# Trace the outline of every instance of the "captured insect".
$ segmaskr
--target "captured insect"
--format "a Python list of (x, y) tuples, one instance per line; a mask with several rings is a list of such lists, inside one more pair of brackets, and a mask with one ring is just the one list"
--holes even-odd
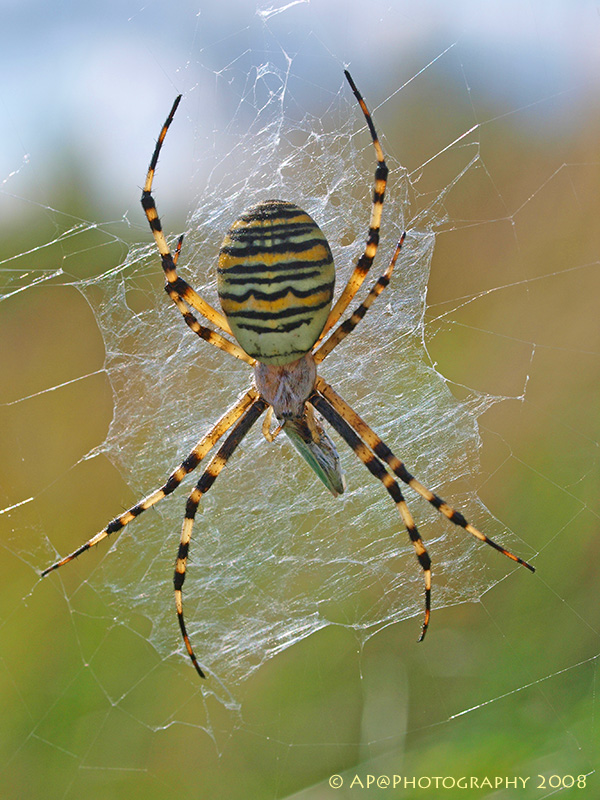
[[(323, 424), (324, 420), (338, 433), (373, 476), (382, 483), (395, 504), (414, 547), (424, 577), (425, 611), (419, 642), (424, 638), (429, 624), (431, 599), (431, 561), (395, 476), (416, 491), (450, 521), (533, 572), (534, 568), (476, 529), (464, 516), (413, 477), (399, 458), (317, 372), (317, 367), (356, 327), (388, 284), (407, 234), (402, 235), (388, 265), (359, 306), (338, 325), (365, 280), (377, 252), (388, 169), (370, 113), (348, 70), (344, 74), (361, 108), (371, 136), (377, 161), (369, 229), (364, 250), (337, 301), (333, 303), (335, 269), (329, 243), (313, 218), (290, 201), (266, 200), (247, 209), (232, 225), (218, 254), (217, 285), (222, 312), (214, 309), (175, 270), (184, 238), (180, 236), (173, 255), (163, 232), (151, 190), (162, 145), (182, 97), (178, 95), (161, 130), (146, 176), (141, 201), (161, 257), (166, 282), (165, 289), (190, 329), (202, 339), (253, 367), (254, 376), (251, 387), (230, 407), (161, 486), (110, 523), (77, 550), (43, 570), (42, 577), (60, 567), (113, 534), (175, 490), (226, 435), (188, 498), (174, 573), (176, 611), (185, 646), (198, 675), (205, 677), (192, 647), (184, 622), (182, 591), (194, 519), (202, 496), (209, 490), (232, 454), (262, 413), (267, 411), (262, 430), (270, 442), (282, 430), (334, 497), (344, 492), (344, 482), (338, 453)], [(200, 324), (192, 310), (197, 311), (213, 328)], [(270, 431), (273, 413), (279, 424), (275, 431)]]

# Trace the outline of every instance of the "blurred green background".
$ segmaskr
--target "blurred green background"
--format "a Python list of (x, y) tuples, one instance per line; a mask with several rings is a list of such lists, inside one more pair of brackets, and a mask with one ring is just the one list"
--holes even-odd
[[(587, 789), (563, 790), (564, 796), (597, 797), (598, 543), (598, 311), (599, 197), (598, 15), (593, 3), (552, 3), (403, 3), (376, 12), (357, 4), (299, 3), (278, 14), (264, 4), (177, 5), (169, 10), (121, 4), (62, 5), (58, 15), (45, 4), (27, 3), (1, 9), (8, 38), (0, 97), (5, 109), (2, 156), (2, 286), (10, 296), (0, 304), (0, 508), (30, 501), (0, 515), (2, 558), (0, 687), (3, 711), (0, 738), (1, 797), (316, 798), (353, 796), (352, 777), (374, 775), (530, 778), (526, 789), (447, 789), (445, 797), (549, 797), (555, 784), (538, 789), (539, 777), (587, 775)], [(349, 64), (371, 106), (388, 151), (409, 170), (422, 198), (440, 189), (455, 176), (459, 143), (420, 174), (420, 166), (476, 124), (481, 160), (442, 202), (448, 218), (439, 228), (428, 291), (425, 333), (428, 352), (459, 398), (474, 392), (512, 399), (495, 405), (481, 417), (481, 471), (476, 487), (487, 508), (522, 539), (515, 547), (538, 568), (534, 578), (485, 552), (496, 585), (477, 602), (437, 610), (427, 642), (416, 645), (417, 619), (387, 626), (359, 648), (352, 632), (331, 626), (279, 654), (235, 690), (234, 709), (219, 704), (184, 661), (156, 653), (146, 642), (148, 622), (122, 628), (105, 599), (86, 581), (89, 559), (42, 583), (35, 574), (52, 555), (48, 543), (64, 554), (138, 496), (105, 457), (81, 460), (106, 437), (112, 413), (111, 390), (103, 373), (104, 347), (91, 307), (68, 282), (120, 264), (130, 245), (150, 240), (137, 200), (155, 130), (175, 89), (189, 92), (192, 123), (225, 132), (234, 97), (212, 110), (194, 104), (194, 88), (245, 54), (256, 64), (289, 53), (292, 73), (318, 83)], [(181, 143), (174, 132), (169, 166), (162, 174), (159, 206), (171, 231), (180, 229), (194, 199), (188, 167), (202, 144)], [(399, 790), (381, 786), (363, 790), (375, 797), (439, 797), (435, 789)], [(58, 278), (32, 286), (44, 271), (65, 270)], [(328, 777), (342, 774), (345, 788), (329, 788)], [(389, 412), (378, 408), (371, 420), (385, 421)], [(433, 67), (420, 71), (453, 44)]]

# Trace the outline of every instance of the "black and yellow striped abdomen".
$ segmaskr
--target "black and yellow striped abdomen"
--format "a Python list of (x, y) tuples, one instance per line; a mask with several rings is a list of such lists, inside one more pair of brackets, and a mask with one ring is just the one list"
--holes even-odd
[(335, 275), (332, 253), (325, 237), (315, 222), (308, 214), (292, 203), (270, 199), (251, 207), (232, 225), (220, 250), (218, 266), (218, 291), (223, 311), (238, 342), (247, 353), (263, 363), (281, 365), (297, 360), (309, 351), (317, 340), (327, 320), (332, 300)]

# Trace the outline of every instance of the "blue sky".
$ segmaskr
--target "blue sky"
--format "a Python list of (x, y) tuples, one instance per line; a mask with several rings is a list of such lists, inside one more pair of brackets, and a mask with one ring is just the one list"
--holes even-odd
[[(199, 142), (225, 128), (241, 93), (235, 82), (252, 67), (273, 59), (290, 65), (290, 86), (301, 102), (326, 104), (327, 93), (339, 91), (341, 68), (350, 63), (365, 90), (372, 97), (382, 69), (388, 86), (401, 86), (441, 53), (435, 68), (449, 80), (463, 82), (466, 97), (469, 87), (505, 102), (508, 112), (534, 104), (537, 112), (528, 116), (533, 125), (568, 124), (573, 106), (585, 107), (597, 93), (600, 70), (600, 16), (595, 2), (564, 0), (520, 0), (395, 2), (373, 5), (345, 0), (259, 0), (256, 4), (240, 0), (177, 2), (168, 5), (155, 2), (36, 2), (1, 0), (0, 17), (4, 34), (0, 58), (0, 101), (4, 122), (0, 134), (0, 178), (5, 192), (49, 203), (56, 176), (53, 163), (65, 156), (90, 169), (91, 191), (111, 194), (110, 205), (125, 213), (143, 178), (151, 142), (173, 96), (180, 91), (186, 95), (186, 116)], [(171, 152), (191, 145), (183, 123), (170, 136)], [(187, 181), (184, 164), (175, 179)]]

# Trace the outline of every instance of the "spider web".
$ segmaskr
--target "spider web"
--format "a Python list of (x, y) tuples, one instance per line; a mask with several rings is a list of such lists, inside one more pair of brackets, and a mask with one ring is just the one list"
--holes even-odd
[[(217, 753), (228, 753), (222, 732), (249, 731), (266, 745), (273, 732), (257, 720), (247, 689), (292, 664), (292, 654), (325, 642), (316, 672), (323, 688), (322, 659), (339, 651), (358, 666), (364, 704), (360, 731), (347, 738), (362, 747), (360, 760), (389, 770), (384, 743), (444, 722), (442, 737), (451, 737), (465, 715), (558, 679), (591, 681), (596, 649), (569, 648), (566, 662), (552, 656), (500, 687), (482, 682), (480, 694), (442, 702), (442, 714), (406, 719), (402, 669), (396, 651), (400, 621), (405, 648), (415, 647), (423, 609), (422, 575), (390, 499), (340, 441), (348, 489), (342, 498), (331, 499), (282, 437), (269, 445), (256, 425), (201, 504), (183, 595), (190, 637), (211, 679), (200, 687), (184, 655), (172, 605), (172, 572), (186, 496), (200, 473), (109, 543), (60, 571), (51, 581), (31, 584), (31, 575), (102, 528), (110, 518), (158, 486), (250, 382), (249, 368), (195, 339), (164, 294), (156, 251), (135, 199), (121, 221), (99, 223), (101, 212), (70, 214), (68, 198), (47, 204), (28, 200), (27, 221), (42, 213), (47, 223), (5, 259), (7, 315), (23, 313), (37, 329), (68, 343), (68, 369), (46, 372), (43, 351), (7, 349), (7, 376), (32, 357), (36, 375), (6, 394), (7, 429), (19, 432), (6, 448), (5, 547), (28, 571), (27, 623), (54, 586), (61, 608), (52, 624), (54, 638), (70, 623), (81, 663), (26, 737), (74, 752), (77, 765), (130, 770), (117, 753), (97, 761), (94, 745), (71, 742), (56, 726), (75, 683), (92, 684), (109, 707), (101, 727), (110, 733), (124, 719), (156, 735), (187, 725), (213, 739)], [(307, 210), (327, 235), (337, 264), (339, 292), (365, 244), (375, 159), (364, 120), (341, 75), (346, 59), (370, 107), (391, 169), (380, 246), (372, 280), (383, 270), (403, 229), (409, 234), (392, 283), (351, 337), (323, 365), (321, 373), (426, 484), (455, 505), (480, 529), (526, 559), (549, 550), (547, 562), (568, 556), (566, 532), (582, 538), (593, 523), (597, 436), (587, 429), (584, 403), (574, 402), (572, 419), (562, 419), (555, 374), (573, 376), (598, 349), (587, 329), (555, 338), (540, 320), (540, 310), (580, 317), (581, 286), (597, 263), (597, 242), (579, 226), (591, 212), (588, 177), (598, 164), (556, 160), (520, 183), (504, 157), (513, 115), (558, 104), (565, 88), (556, 74), (551, 95), (537, 87), (489, 113), (479, 96), (479, 78), (469, 67), (470, 47), (451, 41), (385, 76), (370, 73), (367, 56), (338, 51), (316, 29), (332, 20), (302, 3), (258, 8), (245, 36), (237, 25), (227, 46), (206, 40), (206, 11), (188, 43), (187, 60), (178, 55), (176, 89), (166, 79), (136, 131), (123, 128), (139, 152), (138, 184), (175, 90), (185, 98), (166, 141), (155, 181), (155, 197), (166, 232), (186, 233), (178, 271), (215, 306), (215, 258), (226, 228), (248, 205), (271, 196), (291, 200)], [(437, 678), (470, 675), (459, 655), (464, 646), (478, 667), (469, 630), (445, 625), (443, 608), (474, 600), (504, 644), (515, 649), (527, 623), (537, 629), (536, 596), (526, 572), (464, 534), (407, 491), (407, 498), (434, 562), (434, 612), (425, 655), (402, 655)], [(562, 258), (545, 269), (539, 255), (554, 226), (539, 223), (569, 191)], [(321, 730), (308, 742), (278, 722), (276, 735), (297, 775), (307, 768), (297, 750), (338, 739)], [(578, 759), (560, 759), (548, 748), (537, 770), (592, 771), (581, 737), (562, 721), (556, 729), (573, 736)], [(556, 446), (535, 455), (520, 448), (533, 417), (544, 414)], [(28, 196), (27, 169), (13, 166), (6, 173), (4, 200), (11, 215)], [(149, 697), (177, 675), (185, 690), (166, 711), (155, 702), (142, 712), (135, 695)], [(542, 530), (524, 502), (510, 510), (516, 492), (538, 497), (537, 513), (560, 498), (550, 530)], [(566, 614), (573, 625), (594, 626), (584, 607), (569, 599)], [(458, 100), (463, 120), (438, 132), (434, 123)], [(522, 621), (509, 628), (494, 599), (499, 593)], [(286, 769), (280, 761), (278, 797), (307, 784), (284, 780)], [(47, 434), (59, 412), (66, 418), (53, 449)], [(385, 726), (384, 702), (399, 712), (398, 728)], [(564, 608), (567, 588), (541, 580)], [(142, 758), (131, 760), (142, 773), (159, 773)], [(25, 407), (40, 423), (18, 427)], [(446, 101), (442, 86), (453, 79), (459, 87)], [(389, 697), (375, 688), (396, 675)], [(331, 756), (329, 773), (342, 771), (343, 761)], [(561, 480), (556, 471), (557, 453), (563, 454)], [(9, 610), (5, 630), (19, 624)]]
[[(341, 502), (331, 502), (282, 436), (271, 448), (255, 430), (201, 506), (185, 589), (191, 639), (201, 643), (203, 665), (226, 686), (244, 679), (266, 659), (330, 624), (350, 626), (362, 639), (390, 622), (422, 614), (422, 576), (414, 564), (414, 551), (387, 499), (359, 465), (346, 456), (348, 490)], [(217, 140), (206, 157), (208, 177), (188, 222), (180, 271), (217, 307), (215, 262), (224, 229), (250, 205), (269, 197), (292, 198), (326, 229), (343, 284), (363, 248), (369, 216), (374, 155), (352, 95), (337, 83), (319, 114), (304, 111), (298, 76), (268, 61), (257, 67), (244, 58), (222, 76), (240, 102), (227, 129), (225, 153)], [(114, 396), (114, 413), (105, 442), (86, 457), (106, 454), (141, 497), (162, 483), (172, 467), (186, 456), (197, 439), (250, 383), (250, 369), (200, 345), (159, 290), (151, 294), (144, 286), (156, 273), (155, 247), (132, 248), (121, 266), (76, 284), (93, 307), (107, 353), (104, 368)], [(434, 240), (433, 227), (441, 223), (446, 190), (420, 196), (402, 168), (391, 160), (392, 173), (380, 254), (388, 260), (404, 228), (410, 232), (393, 288), (357, 336), (323, 367), (323, 375), (366, 416), (376, 408), (381, 436), (400, 445), (405, 459), (429, 486), (441, 491), (451, 464), (454, 481), (478, 471), (476, 418), (495, 398), (480, 394), (458, 402), (428, 357), (424, 342), (424, 301)], [(148, 639), (161, 654), (180, 647), (169, 598), (175, 533), (180, 527), (184, 502), (170, 499), (133, 527), (86, 580), (101, 593), (113, 592), (109, 600), (118, 618), (127, 622), (132, 614), (145, 615), (152, 624)], [(436, 556), (436, 606), (479, 597), (492, 583), (470, 537), (452, 535), (433, 509), (418, 509), (420, 525)], [(492, 519), (472, 489), (455, 495), (454, 501), (487, 530), (507, 538), (504, 526)], [(458, 182), (478, 160), (476, 140), (464, 149)], [(156, 191), (169, 173), (164, 159)], [(136, 292), (148, 307), (135, 313)], [(380, 375), (372, 375), (372, 363), (385, 365)], [(471, 562), (468, 576), (457, 566)]]

